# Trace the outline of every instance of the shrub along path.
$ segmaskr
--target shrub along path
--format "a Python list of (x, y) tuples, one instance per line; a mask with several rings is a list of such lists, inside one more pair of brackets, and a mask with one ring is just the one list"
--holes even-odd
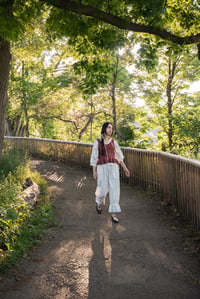
[(149, 197), (142, 190), (125, 185), (121, 185), (121, 206), (123, 211), (120, 216), (120, 224), (113, 224), (107, 211), (108, 202), (100, 215), (96, 214), (94, 202), (94, 193), (96, 184), (92, 177), (92, 173), (78, 168), (72, 168), (64, 164), (32, 159), (31, 166), (47, 178), (49, 185), (49, 193), (56, 208), (56, 213), (55, 217), (58, 224), (48, 229), (41, 246), (32, 250), (22, 258), (18, 265), (0, 280), (0, 298), (9, 299), (63, 299), (67, 298), (82, 299), (114, 298), (125, 299), (154, 299), (177, 298), (181, 299), (200, 298), (200, 262), (197, 256), (193, 256), (184, 251), (185, 244), (180, 236), (180, 230), (174, 229), (174, 225), (160, 211), (160, 205)]

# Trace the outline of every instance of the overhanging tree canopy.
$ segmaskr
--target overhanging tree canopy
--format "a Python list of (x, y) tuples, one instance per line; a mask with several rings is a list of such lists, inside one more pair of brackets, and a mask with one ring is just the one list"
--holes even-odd
[[(51, 11), (47, 13), (44, 21), (50, 17), (51, 19), (51, 12), (60, 9), (62, 18), (57, 18), (57, 23), (63, 23), (75, 28), (72, 33), (79, 36), (79, 33), (85, 34), (91, 29), (87, 23), (90, 18), (95, 23), (97, 29), (102, 26), (102, 22), (114, 26), (118, 28), (136, 33), (142, 33), (154, 35), (163, 40), (175, 43), (180, 45), (197, 44), (200, 58), (200, 8), (199, 1), (195, 0), (127, 0), (104, 0), (100, 1), (94, 0), (78, 0), (74, 1), (62, 0), (0, 0), (0, 70), (1, 68), (0, 80), (0, 157), (3, 144), (4, 123), (5, 109), (7, 101), (7, 92), (10, 55), (10, 41), (15, 41), (25, 30), (27, 23), (45, 9), (47, 3)], [(57, 33), (55, 27), (55, 37)]]
[(150, 0), (134, 1), (129, 0), (121, 1), (122, 0), (114, 1), (96, 1), (92, 0), (88, 1), (80, 0), (75, 1), (61, 0), (39, 0), (41, 1), (63, 10), (67, 12), (71, 12), (76, 14), (94, 18), (98, 20), (115, 26), (119, 28), (139, 33), (147, 33), (155, 35), (165, 40), (182, 45), (192, 44), (200, 42), (200, 6), (198, 1), (184, 0), (162, 0), (148, 1)]

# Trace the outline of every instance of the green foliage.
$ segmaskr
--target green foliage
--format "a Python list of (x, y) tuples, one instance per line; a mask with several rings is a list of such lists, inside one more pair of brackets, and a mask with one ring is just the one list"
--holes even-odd
[(138, 67), (142, 66), (146, 68), (149, 72), (155, 71), (156, 67), (158, 64), (157, 43), (156, 45), (155, 40), (153, 43), (150, 39), (146, 38), (141, 40), (141, 45), (139, 51), (138, 49), (139, 59), (137, 63)]
[(0, 36), (1, 36), (5, 39), (11, 40), (17, 38), (21, 28), (21, 25), (18, 19), (13, 16), (11, 2), (9, 1), (3, 1), (1, 0), (0, 3), (0, 21), (1, 25), (0, 30)]
[(0, 272), (4, 272), (10, 268), (11, 266), (15, 265), (18, 260), (25, 252), (32, 247), (40, 244), (42, 236), (44, 235), (45, 228), (49, 225), (53, 215), (54, 209), (47, 199), (46, 200), (43, 198), (34, 210), (31, 211), (26, 209), (26, 207), (19, 204), (11, 210), (10, 208), (8, 215), (3, 216), (2, 209), (0, 210), (1, 214), (1, 219), (0, 223), (1, 227), (0, 242)]
[(199, 110), (199, 106), (195, 107), (193, 105), (187, 107), (187, 111), (180, 111), (174, 116), (173, 120), (175, 129), (174, 130), (174, 150), (179, 154), (186, 156), (193, 156), (197, 158), (199, 153), (200, 135), (200, 129)]
[[(194, 97), (189, 96), (183, 89), (187, 90), (190, 82), (197, 80), (199, 77), (199, 61), (198, 64), (194, 53), (195, 49), (192, 46), (185, 48), (175, 46), (165, 45), (165, 47), (161, 47), (159, 53), (159, 59), (154, 72), (145, 72), (144, 68), (140, 67), (142, 74), (138, 82), (140, 92), (142, 91), (144, 96), (145, 102), (151, 113), (150, 123), (155, 127), (159, 128), (159, 132), (157, 136), (158, 142), (158, 146), (163, 150), (173, 151), (173, 153), (178, 153), (184, 155), (191, 151), (192, 145), (192, 139), (195, 144), (196, 132), (195, 125), (190, 126), (191, 129), (190, 134), (188, 129), (184, 128), (187, 132), (187, 136), (188, 140), (186, 141), (186, 134), (183, 142), (183, 123), (181, 120), (181, 113), (187, 114), (190, 109), (195, 109), (195, 102)], [(172, 142), (170, 143), (170, 133)], [(188, 115), (186, 118), (188, 124)], [(195, 119), (194, 114), (192, 119)]]
[(118, 139), (121, 146), (129, 146), (130, 143), (133, 143), (133, 141), (135, 138), (134, 132), (130, 125), (124, 126), (120, 125), (122, 126), (118, 126)]
[(49, 94), (65, 87), (69, 84), (69, 80), (67, 76), (60, 75), (56, 76), (52, 76), (52, 70), (54, 66), (51, 65), (49, 70), (48, 64), (52, 57), (51, 51), (48, 51), (50, 45), (45, 36), (45, 28), (42, 22), (45, 17), (44, 14), (42, 17), (38, 17), (34, 20), (33, 29), (32, 26), (27, 27), (26, 33), (19, 41), (12, 45), (12, 55), (13, 57), (11, 66), (9, 87), (8, 90), (9, 100), (7, 112), (7, 122), (9, 130), (8, 134), (19, 136), (19, 135), (28, 136), (32, 133), (32, 128), (37, 126), (41, 119), (43, 119), (38, 112), (39, 107), (38, 107), (42, 99), (47, 98)]
[(15, 173), (19, 173), (19, 169), (22, 167), (26, 167), (27, 163), (27, 155), (22, 151), (16, 151), (12, 149), (11, 149), (6, 152), (4, 152), (0, 161), (0, 181), (6, 177), (8, 177), (9, 173), (13, 174)]
[[(80, 35), (86, 35), (88, 32), (89, 27), (92, 25), (91, 22), (94, 23), (94, 21), (88, 21), (87, 17), (82, 16), (78, 16), (70, 12), (67, 12), (59, 9), (53, 8), (52, 8), (50, 12), (50, 14), (47, 20), (47, 24), (49, 37), (55, 39), (63, 37), (63, 36), (72, 37)], [(59, 22), (57, 21), (60, 20)]]
[(41, 12), (42, 4), (38, 1), (30, 1), (32, 0), (25, 1), (21, 0), (9, 1), (1, 0), (0, 3), (0, 25), (1, 23), (0, 32), (0, 36), (7, 40), (11, 41), (15, 40), (16, 41), (19, 37), (24, 32), (27, 25), (27, 24), (31, 24), (32, 20), (42, 13)]
[[(195, 27), (196, 27), (198, 31), (200, 20), (199, 5), (198, 1), (193, 1), (185, 0), (183, 1), (179, 0), (173, 1), (175, 0), (169, 0), (171, 1), (167, 1), (167, 13), (168, 19), (171, 23), (171, 26), (175, 27), (173, 26), (176, 24), (178, 28), (176, 29), (180, 29), (180, 26), (185, 29), (186, 32), (194, 32)], [(176, 16), (176, 19), (173, 17)]]
[(84, 59), (78, 62), (74, 63), (73, 67), (74, 67), (75, 74), (80, 75), (82, 75), (82, 80), (80, 83), (80, 89), (82, 90), (83, 94), (91, 95), (96, 93), (99, 87), (105, 85), (108, 81), (111, 72), (112, 66), (108, 64), (101, 61), (97, 58), (91, 62), (86, 59)]
[(0, 186), (0, 199), (1, 203), (8, 202), (12, 202), (13, 198), (18, 191), (19, 193), (20, 188), (14, 184), (14, 182), (15, 178), (10, 174), (4, 179), (5, 180), (1, 179)]
[(146, 23), (146, 24), (150, 23), (152, 25), (157, 26), (162, 25), (163, 21), (163, 16), (165, 11), (165, 7), (166, 1), (162, 0), (149, 1), (143, 0), (141, 1), (126, 1), (128, 4), (132, 6), (130, 13), (134, 16), (136, 20), (142, 22), (142, 21)]
[[(76, 48), (76, 50), (79, 54), (94, 53), (97, 49), (110, 50), (119, 48), (124, 45), (125, 37), (124, 32), (108, 24), (104, 24), (93, 18), (88, 18), (84, 16), (74, 14), (68, 11), (64, 11), (60, 9), (52, 8), (47, 20), (48, 34), (51, 39), (63, 38), (63, 36), (68, 38), (68, 44)], [(57, 21), (59, 18), (60, 22)]]
[[(19, 152), (14, 151), (10, 151), (2, 155), (1, 173), (2, 172), (0, 183), (0, 270), (4, 271), (15, 263), (20, 256), (28, 249), (32, 246), (38, 244), (45, 227), (51, 218), (53, 212), (53, 208), (46, 195), (47, 182), (36, 172), (32, 173), (29, 168), (28, 160), (26, 156), (22, 156)], [(40, 186), (40, 198), (39, 203), (35, 209), (31, 210), (30, 208), (19, 195), (22, 190), (22, 186), (28, 176)], [(5, 162), (9, 160), (9, 165)]]
[[(150, 37), (146, 34), (138, 35), (129, 33), (91, 17), (82, 16), (71, 12), (55, 8), (51, 5), (46, 6), (36, 1), (28, 1), (16, 0), (11, 10), (10, 21), (15, 19), (18, 23), (13, 30), (20, 31), (17, 42), (12, 43), (12, 60), (9, 87), (9, 103), (7, 107), (6, 124), (8, 129), (8, 135), (25, 136), (32, 136), (89, 142), (94, 140), (99, 134), (101, 124), (106, 120), (112, 121), (116, 117), (120, 142), (126, 146), (143, 147), (152, 147), (152, 138), (149, 134), (150, 129), (159, 128), (159, 132), (157, 148), (163, 143), (167, 144), (169, 129), (169, 121), (173, 122), (174, 147), (183, 148), (181, 141), (186, 134), (178, 109), (179, 105), (185, 111), (188, 104), (188, 97), (180, 93), (194, 80), (199, 79), (199, 60), (193, 59), (196, 54), (196, 46), (185, 47), (165, 42), (159, 38)], [(88, 1), (82, 0), (82, 5), (94, 5), (105, 12), (139, 24), (169, 30), (177, 35), (188, 34), (193, 34), (199, 30), (199, 10), (196, 2), (170, 0), (166, 2), (161, 0), (151, 1), (124, 1), (114, 0), (98, 2), (98, 7), (95, 0)], [(166, 90), (169, 79), (169, 68), (176, 64), (176, 70), (172, 83), (171, 95), (173, 100), (171, 115), (168, 115), (168, 100), (166, 96)], [(145, 101), (144, 114), (138, 112), (134, 105), (139, 96)], [(7, 25), (6, 12), (2, 22), (4, 29)], [(133, 65), (133, 71), (130, 75), (127, 67)], [(136, 54), (134, 46), (138, 42), (139, 50)], [(191, 140), (196, 140), (195, 134), (191, 131)], [(139, 122), (140, 128), (134, 127), (134, 122)], [(123, 119), (128, 119), (125, 124), (120, 123)], [(148, 112), (152, 117), (147, 117)], [(194, 125), (191, 130), (196, 130)]]
[(129, 146), (129, 144), (133, 144), (136, 137), (136, 134), (133, 125), (130, 125), (130, 120), (134, 121), (134, 116), (131, 112), (131, 110), (130, 109), (128, 116), (126, 113), (125, 109), (121, 111), (121, 117), (122, 119), (119, 123), (118, 121), (117, 132), (117, 138), (121, 146)]

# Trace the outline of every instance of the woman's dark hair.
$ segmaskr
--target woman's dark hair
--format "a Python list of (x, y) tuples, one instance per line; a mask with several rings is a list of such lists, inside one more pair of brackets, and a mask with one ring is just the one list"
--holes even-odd
[(112, 126), (112, 123), (111, 122), (107, 122), (102, 125), (101, 136), (101, 142), (103, 146), (102, 149), (102, 155), (105, 155), (104, 138), (104, 135), (106, 132), (107, 127), (111, 124)]
[(111, 122), (107, 122), (102, 125), (101, 135), (104, 135), (106, 132), (106, 128), (111, 124), (112, 126), (112, 123)]

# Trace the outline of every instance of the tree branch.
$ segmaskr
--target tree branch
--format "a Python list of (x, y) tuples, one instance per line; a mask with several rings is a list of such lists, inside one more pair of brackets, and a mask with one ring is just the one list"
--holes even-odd
[[(177, 44), (184, 45), (198, 43), (200, 42), (200, 33), (193, 35), (183, 37), (175, 35), (171, 33), (166, 30), (153, 27), (149, 25), (145, 25), (134, 23), (130, 21), (125, 20), (123, 17), (119, 17), (103, 11), (95, 7), (88, 5), (84, 5), (79, 2), (70, 1), (66, 0), (39, 0), (45, 2), (55, 7), (81, 15), (92, 17), (104, 22), (112, 25), (118, 27), (118, 28), (140, 33), (147, 33), (158, 36), (164, 40), (170, 41)], [(200, 53), (200, 51), (198, 45), (198, 49)]]
[(82, 135), (86, 130), (89, 125), (93, 120), (96, 115), (103, 113), (105, 116), (105, 117), (109, 115), (110, 116), (112, 115), (105, 113), (107, 112), (101, 111), (98, 112), (94, 113), (91, 113), (87, 115), (83, 115), (80, 117), (87, 117), (89, 118), (87, 122), (84, 127), (83, 127), (79, 133), (79, 139), (81, 139)]
[(90, 115), (90, 116), (87, 122), (84, 127), (83, 127), (79, 133), (79, 139), (81, 139), (82, 135), (86, 130), (89, 125), (92, 121), (94, 117), (94, 115)]
[(68, 120), (64, 119), (60, 116), (59, 115), (55, 116), (57, 115), (53, 116), (45, 116), (40, 114), (41, 117), (45, 119), (57, 119), (62, 121), (65, 122), (73, 123), (77, 132), (78, 132), (78, 129), (75, 121)]

